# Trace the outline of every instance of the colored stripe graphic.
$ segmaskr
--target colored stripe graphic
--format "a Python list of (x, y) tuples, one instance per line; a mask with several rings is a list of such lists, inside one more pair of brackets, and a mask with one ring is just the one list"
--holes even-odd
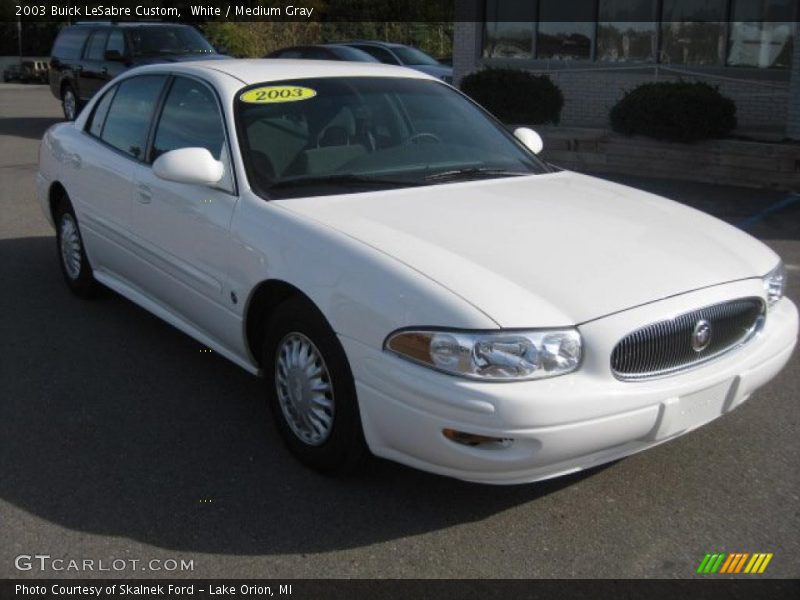
[(717, 559), (713, 565), (710, 570), (710, 573), (716, 573), (721, 565), (726, 556), (726, 554), (724, 553), (720, 553)]
[(767, 566), (773, 557), (772, 553), (729, 553), (707, 553), (702, 560), (697, 568), (696, 573), (701, 574), (737, 574), (741, 573), (748, 574), (757, 574), (764, 573)]
[(739, 555), (740, 557), (737, 564), (736, 564), (735, 568), (736, 569), (731, 572), (737, 573), (741, 572), (742, 568), (743, 568), (746, 561), (749, 556), (749, 553), (743, 553)]
[(764, 554), (755, 553), (752, 557), (750, 561), (745, 568), (744, 573), (748, 574), (752, 572), (757, 572), (757, 569), (760, 565), (763, 559)]
[(758, 571), (759, 574), (764, 572), (767, 566), (771, 560), (773, 556), (773, 553), (767, 553)]
[(705, 572), (705, 568), (711, 557), (711, 554), (706, 553), (696, 571), (696, 573), (703, 573)]
[(732, 564), (734, 558), (734, 554), (729, 554), (720, 571), (720, 573), (728, 573), (729, 569)]

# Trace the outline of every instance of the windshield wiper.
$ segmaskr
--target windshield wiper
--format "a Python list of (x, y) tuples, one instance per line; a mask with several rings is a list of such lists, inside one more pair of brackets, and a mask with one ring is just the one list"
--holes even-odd
[(501, 177), (508, 177), (529, 175), (533, 173), (519, 171), (515, 171), (504, 169), (481, 167), (470, 167), (439, 172), (431, 174), (425, 177), (425, 181), (444, 181), (461, 179)]
[(330, 185), (336, 186), (359, 185), (372, 185), (413, 186), (422, 184), (413, 181), (394, 179), (388, 179), (363, 175), (347, 174), (329, 175), (321, 176), (301, 177), (277, 181), (269, 185), (268, 189), (279, 189), (292, 187)]

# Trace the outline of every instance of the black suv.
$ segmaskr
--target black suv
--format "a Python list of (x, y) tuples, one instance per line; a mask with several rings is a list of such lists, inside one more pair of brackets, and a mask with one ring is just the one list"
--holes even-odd
[(65, 118), (73, 121), (85, 103), (109, 80), (126, 70), (135, 66), (157, 63), (218, 58), (229, 58), (218, 53), (200, 33), (190, 26), (170, 23), (113, 23), (92, 22), (73, 25), (62, 30), (56, 40), (51, 53), (49, 81), (51, 90), (55, 97), (61, 100)]

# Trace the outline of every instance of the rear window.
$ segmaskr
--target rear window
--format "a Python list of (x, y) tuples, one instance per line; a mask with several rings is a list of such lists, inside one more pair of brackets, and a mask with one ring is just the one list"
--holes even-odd
[(144, 75), (124, 80), (119, 86), (107, 114), (106, 120), (101, 133), (101, 139), (115, 148), (137, 159), (143, 159), (147, 133), (158, 97), (167, 77), (160, 75)]
[(76, 59), (80, 58), (83, 47), (90, 30), (87, 28), (72, 28), (70, 29), (65, 29), (58, 37), (51, 52), (51, 56), (61, 59)]

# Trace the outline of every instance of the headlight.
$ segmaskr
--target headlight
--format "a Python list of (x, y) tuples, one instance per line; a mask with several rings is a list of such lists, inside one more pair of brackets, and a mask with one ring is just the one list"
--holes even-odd
[(763, 277), (763, 283), (767, 299), (768, 307), (771, 307), (783, 297), (786, 281), (786, 274), (782, 260), (773, 270)]
[(579, 366), (582, 349), (580, 333), (574, 329), (552, 330), (473, 332), (408, 330), (390, 334), (385, 343), (386, 349), (402, 357), (447, 373), (480, 380), (499, 381), (528, 380), (556, 376), (571, 372)]

